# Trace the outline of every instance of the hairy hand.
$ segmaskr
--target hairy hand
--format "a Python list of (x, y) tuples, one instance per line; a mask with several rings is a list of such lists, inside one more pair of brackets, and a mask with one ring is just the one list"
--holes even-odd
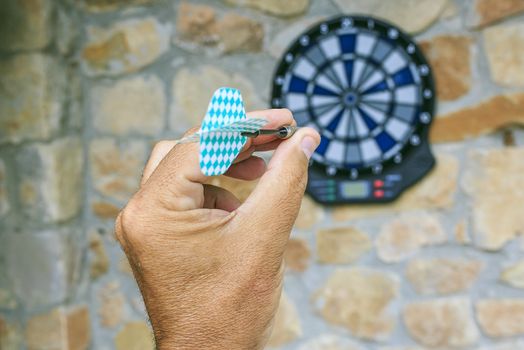
[[(224, 189), (206, 184), (210, 180), (199, 171), (198, 144), (182, 144), (174, 146), (174, 141), (162, 141), (155, 146), (144, 172), (141, 187), (118, 216), (116, 224), (116, 234), (130, 262), (144, 299), (159, 349), (262, 349), (269, 335), (281, 292), (283, 269), (283, 255), (292, 227), (297, 215), (307, 180), (307, 166), (309, 157), (320, 141), (319, 136), (312, 128), (302, 128), (290, 139), (281, 141), (272, 136), (263, 136), (248, 141), (244, 149), (226, 175), (245, 180), (261, 179), (253, 192), (243, 204), (231, 193)], [(265, 117), (270, 121), (268, 128), (294, 123), (291, 113), (283, 109), (252, 112), (247, 117)], [(267, 167), (262, 159), (252, 156), (253, 151), (273, 150), (274, 154)]]

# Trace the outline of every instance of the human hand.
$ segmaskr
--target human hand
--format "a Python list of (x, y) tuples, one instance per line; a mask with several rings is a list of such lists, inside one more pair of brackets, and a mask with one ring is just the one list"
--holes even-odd
[[(180, 144), (174, 147), (174, 141), (163, 141), (156, 145), (145, 168), (140, 188), (117, 218), (115, 227), (116, 235), (128, 258), (141, 291), (154, 331), (158, 349), (256, 349), (263, 348), (269, 336), (280, 296), (283, 276), (283, 254), (305, 190), (308, 159), (320, 141), (318, 133), (310, 128), (301, 128), (288, 140), (278, 140), (273, 136), (261, 136), (249, 141), (226, 175), (240, 179), (253, 180), (260, 177), (257, 187), (243, 204), (232, 194), (224, 189), (206, 184), (210, 180), (199, 171), (198, 144)], [(294, 123), (291, 113), (286, 109), (251, 112), (247, 117), (266, 117), (269, 121), (268, 128)], [(262, 159), (252, 156), (252, 152), (276, 149), (267, 167)]]

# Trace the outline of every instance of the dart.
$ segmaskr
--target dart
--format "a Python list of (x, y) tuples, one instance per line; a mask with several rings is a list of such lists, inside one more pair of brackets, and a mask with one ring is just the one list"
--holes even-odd
[(215, 176), (225, 174), (246, 143), (248, 138), (253, 138), (263, 135), (273, 135), (281, 139), (286, 139), (292, 136), (298, 128), (294, 126), (284, 126), (274, 129), (261, 129), (269, 121), (264, 118), (247, 118), (245, 111), (242, 97), (238, 89), (222, 87), (215, 91), (209, 103), (207, 111), (199, 131), (175, 142), (178, 144), (199, 142), (200, 146), (199, 153), (199, 163), (202, 173), (207, 176)]

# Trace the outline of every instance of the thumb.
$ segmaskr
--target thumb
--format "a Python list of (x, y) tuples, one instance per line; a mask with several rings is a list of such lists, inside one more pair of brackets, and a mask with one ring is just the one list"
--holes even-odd
[[(288, 237), (298, 213), (307, 182), (307, 174), (309, 159), (320, 142), (320, 135), (313, 128), (301, 128), (289, 139), (282, 142), (275, 151), (268, 165), (267, 170), (261, 178), (257, 186), (250, 196), (237, 210), (237, 218), (244, 221), (251, 227), (250, 231), (260, 239), (266, 238), (272, 240), (282, 238), (282, 242), (287, 242)], [(261, 233), (268, 237), (260, 237)], [(282, 237), (275, 237), (277, 235)]]

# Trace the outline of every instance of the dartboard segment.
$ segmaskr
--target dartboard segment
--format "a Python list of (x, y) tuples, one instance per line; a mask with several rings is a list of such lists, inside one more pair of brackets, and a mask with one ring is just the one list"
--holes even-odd
[(383, 174), (389, 167), (407, 160), (406, 153), (413, 153), (413, 148), (421, 145), (420, 140), (427, 140), (427, 131), (432, 118), (434, 105), (434, 89), (430, 69), (417, 45), (399, 29), (392, 25), (370, 17), (352, 16), (342, 16), (329, 21), (319, 23), (308, 30), (293, 43), (284, 55), (275, 74), (272, 97), (272, 107), (286, 107), (293, 112), (298, 125), (315, 127), (321, 135), (321, 142), (312, 158), (317, 167), (323, 168), (324, 174), (329, 177), (343, 175), (354, 180), (367, 174)]

